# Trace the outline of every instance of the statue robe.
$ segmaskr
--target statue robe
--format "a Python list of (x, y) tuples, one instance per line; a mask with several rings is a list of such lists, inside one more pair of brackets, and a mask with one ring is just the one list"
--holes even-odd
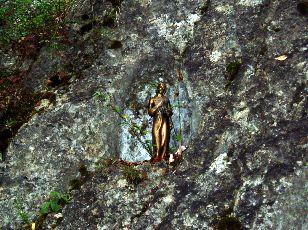
[(169, 157), (169, 147), (171, 128), (171, 123), (172, 109), (169, 100), (166, 96), (161, 95), (150, 99), (149, 104), (149, 115), (153, 117), (152, 139), (153, 145), (153, 151), (152, 160), (156, 162), (156, 161), (160, 161)]

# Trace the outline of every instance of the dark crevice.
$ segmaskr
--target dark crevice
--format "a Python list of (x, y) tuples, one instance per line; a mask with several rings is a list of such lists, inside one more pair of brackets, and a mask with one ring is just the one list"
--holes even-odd
[(95, 22), (90, 22), (86, 24), (81, 27), (79, 32), (80, 32), (81, 35), (83, 35), (91, 31), (95, 25), (97, 23)]
[(299, 13), (305, 16), (308, 16), (308, 2), (301, 2), (297, 4), (297, 9)]
[(48, 86), (53, 88), (67, 84), (70, 78), (68, 74), (66, 72), (62, 71), (59, 72), (55, 74), (50, 77), (49, 78), (47, 82), (47, 84)]
[(51, 77), (50, 77), (47, 84), (49, 85), (47, 86), (54, 87), (55, 87), (61, 84), (61, 79), (59, 75), (55, 75)]
[(106, 27), (113, 28), (115, 27), (115, 17), (111, 15), (106, 15), (104, 19), (102, 25)]
[(90, 16), (87, 14), (83, 14), (81, 17), (82, 20), (86, 20), (90, 19)]
[(217, 224), (217, 230), (239, 230), (243, 229), (239, 220), (239, 219), (234, 216), (233, 216), (227, 215), (229, 216), (225, 216), (221, 218), (220, 218)]
[(73, 179), (69, 182), (70, 186), (70, 190), (78, 190), (88, 181), (92, 178), (94, 174), (92, 172), (88, 171), (87, 167), (84, 163), (80, 163), (79, 166), (79, 172), (80, 176)]
[(111, 3), (113, 7), (120, 7), (123, 1), (124, 0), (106, 0)]
[(230, 62), (226, 67), (225, 80), (226, 78), (227, 82), (225, 86), (225, 89), (228, 89), (234, 81), (238, 75), (240, 68), (242, 63), (239, 61), (232, 61), (234, 62)]
[(29, 120), (34, 113), (34, 109), (36, 105), (39, 101), (43, 99), (47, 99), (51, 101), (51, 102), (55, 102), (55, 95), (49, 92), (47, 93), (34, 93), (23, 91), (19, 96), (20, 98), (8, 105), (4, 113), (0, 117), (0, 152), (2, 160), (4, 161), (6, 157), (6, 151), (11, 139), (16, 135), (20, 127)]
[(206, 3), (202, 6), (199, 8), (201, 15), (205, 15), (208, 10), (210, 2), (210, 0), (206, 0)]
[(108, 48), (109, 49), (119, 49), (123, 47), (123, 44), (120, 42), (122, 41), (114, 40), (112, 41), (111, 42), (111, 43)]

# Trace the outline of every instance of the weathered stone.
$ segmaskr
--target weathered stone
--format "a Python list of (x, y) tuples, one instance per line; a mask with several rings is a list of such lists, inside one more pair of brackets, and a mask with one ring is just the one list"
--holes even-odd
[[(16, 228), (20, 223), (13, 201), (20, 197), (31, 217), (35, 216), (51, 190), (66, 192), (70, 186), (70, 181), (78, 176), (80, 163), (87, 165), (93, 176), (82, 183), (80, 190), (73, 190), (73, 202), (63, 208), (63, 219), (57, 229), (210, 229), (234, 221), (244, 229), (307, 229), (305, 220), (307, 168), (304, 157), (307, 150), (307, 104), (305, 83), (307, 79), (306, 40), (306, 18), (296, 7), (297, 1), (240, 0), (236, 1), (144, 1), (122, 1), (116, 22), (112, 29), (112, 39), (121, 41), (122, 47), (117, 49), (97, 48), (105, 38), (97, 37), (86, 43), (96, 31), (91, 30), (84, 34), (76, 33), (76, 40), (82, 40), (80, 50), (95, 58), (81, 60), (80, 69), (75, 65), (74, 70), (80, 70), (82, 77), (73, 77), (70, 85), (56, 90), (57, 102), (32, 118), (19, 132), (10, 145), (6, 162), (2, 163), (0, 213), (3, 228)], [(184, 107), (172, 118), (178, 131), (180, 123), (183, 130), (183, 141), (188, 147), (183, 162), (176, 166), (143, 164), (135, 167), (148, 175), (141, 183), (131, 184), (123, 174), (123, 165), (119, 163), (97, 167), (103, 158), (120, 157), (130, 161), (146, 159), (146, 155), (134, 154), (143, 151), (137, 140), (129, 136), (129, 127), (123, 126), (123, 119), (113, 111), (112, 106), (118, 106), (141, 125), (144, 120), (149, 122), (145, 104), (152, 93), (151, 85), (160, 79), (167, 81), (171, 89), (169, 93), (174, 105), (178, 102), (184, 102)], [(78, 6), (72, 15), (91, 15), (91, 6), (84, 4)], [(108, 100), (94, 96), (96, 91), (108, 96)], [(71, 50), (66, 50), (67, 54), (78, 54), (78, 46)], [(94, 11), (102, 19), (106, 12)], [(179, 88), (179, 100), (173, 96)], [(131, 138), (127, 145), (122, 141), (127, 137)], [(283, 61), (276, 58), (282, 55), (287, 55)], [(103, 1), (108, 9), (113, 5)]]

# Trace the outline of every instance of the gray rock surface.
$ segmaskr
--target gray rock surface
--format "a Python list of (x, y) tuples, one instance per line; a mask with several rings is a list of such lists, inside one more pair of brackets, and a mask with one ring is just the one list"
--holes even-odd
[[(20, 130), (9, 146), (6, 161), (1, 163), (0, 186), (0, 226), (4, 229), (17, 229), (21, 222), (14, 204), (16, 198), (20, 199), (32, 219), (36, 217), (42, 204), (53, 190), (64, 192), (68, 191), (72, 179), (81, 176), (79, 170), (80, 164), (85, 164), (91, 173), (80, 189), (72, 191), (73, 202), (63, 208), (63, 221), (55, 229), (225, 229), (226, 225), (244, 229), (307, 229), (306, 213), (307, 209), (307, 102), (306, 93), (307, 71), (307, 17), (298, 11), (296, 0), (270, 1), (265, 0), (207, 1), (134, 0), (122, 1), (115, 25), (107, 29), (98, 24), (85, 33), (78, 33), (83, 22), (72, 25), (70, 36), (76, 37), (76, 44), (65, 51), (72, 60), (72, 77), (69, 85), (56, 90), (57, 101), (43, 112), (35, 115)], [(119, 157), (126, 159), (136, 159), (136, 151), (142, 151), (143, 147), (134, 145), (123, 148), (123, 133), (129, 130), (108, 104), (130, 111), (132, 119), (147, 121), (146, 106), (147, 100), (152, 93), (151, 86), (160, 79), (167, 81), (170, 87), (170, 96), (175, 104), (179, 102), (184, 104), (173, 119), (175, 124), (182, 124), (184, 144), (188, 146), (183, 162), (175, 166), (169, 166), (164, 163), (153, 165), (147, 163), (134, 167), (147, 175), (140, 183), (134, 184), (125, 176), (124, 165), (120, 163), (108, 165), (102, 164), (104, 158)], [(100, 20), (113, 6), (111, 1), (85, 1), (73, 10), (72, 19), (86, 13)], [(44, 65), (44, 48), (36, 63), (42, 63), (33, 67), (28, 76), (31, 80), (37, 72), (42, 78), (33, 81), (34, 90), (41, 90), (39, 81), (44, 82), (52, 64), (61, 62), (56, 61)], [(110, 41), (121, 41), (122, 47), (115, 49), (110, 47)], [(53, 217), (51, 213), (47, 218), (46, 228), (51, 228)], [(108, 99), (92, 96), (96, 92), (108, 95)], [(180, 88), (180, 99), (174, 99), (174, 92)]]

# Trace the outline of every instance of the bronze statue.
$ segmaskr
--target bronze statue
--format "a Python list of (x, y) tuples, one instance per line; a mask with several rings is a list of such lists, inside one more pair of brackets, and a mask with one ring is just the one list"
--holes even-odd
[(172, 127), (172, 122), (171, 117), (173, 113), (172, 108), (170, 104), (169, 98), (165, 95), (166, 91), (166, 83), (159, 83), (156, 92), (156, 96), (150, 99), (148, 109), (149, 115), (153, 117), (152, 137), (153, 149), (153, 153), (151, 161), (154, 162), (158, 162), (169, 158), (169, 147), (170, 135)]

